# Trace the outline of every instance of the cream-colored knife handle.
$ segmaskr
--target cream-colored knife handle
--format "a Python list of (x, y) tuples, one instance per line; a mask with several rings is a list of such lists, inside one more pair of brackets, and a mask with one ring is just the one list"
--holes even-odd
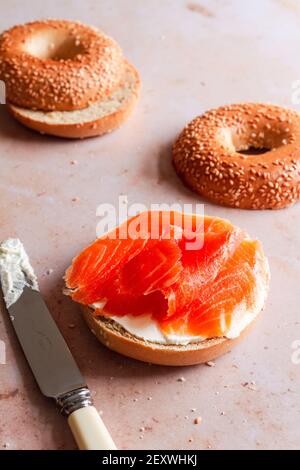
[(116, 447), (110, 435), (96, 409), (92, 406), (87, 406), (79, 409), (70, 414), (68, 418), (68, 422), (76, 442), (80, 450), (115, 450)]

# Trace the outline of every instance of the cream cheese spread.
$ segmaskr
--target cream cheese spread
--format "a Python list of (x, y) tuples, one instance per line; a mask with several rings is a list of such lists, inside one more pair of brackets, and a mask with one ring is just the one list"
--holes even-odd
[(0, 280), (4, 298), (7, 308), (14, 304), (22, 294), (25, 286), (29, 286), (34, 290), (38, 291), (39, 289), (38, 283), (35, 274), (23, 245), (19, 239), (9, 238), (0, 244)]

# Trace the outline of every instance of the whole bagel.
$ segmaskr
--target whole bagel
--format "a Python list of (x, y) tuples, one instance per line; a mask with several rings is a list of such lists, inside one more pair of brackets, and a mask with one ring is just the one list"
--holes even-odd
[[(214, 110), (210, 110), (187, 125), (173, 146), (173, 163), (178, 174), (189, 187), (198, 193), (221, 205), (246, 209), (277, 209), (286, 207), (296, 202), (300, 197), (300, 116), (297, 112), (275, 105), (255, 103), (246, 103), (225, 106)], [(264, 149), (265, 153), (255, 154), (255, 149)]]
[(116, 88), (120, 81), (123, 74), (123, 59), (121, 50), (116, 42), (99, 31), (80, 23), (63, 20), (44, 20), (16, 26), (3, 33), (0, 38), (0, 79), (6, 84), (6, 97), (7, 101), (18, 106), (34, 110), (53, 111), (65, 111), (85, 108), (94, 102), (104, 98)]

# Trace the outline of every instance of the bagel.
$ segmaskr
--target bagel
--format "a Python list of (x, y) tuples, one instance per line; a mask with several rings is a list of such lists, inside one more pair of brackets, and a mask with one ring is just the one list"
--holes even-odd
[(27, 127), (42, 133), (67, 138), (82, 138), (98, 136), (111, 131), (119, 127), (127, 118), (135, 105), (139, 95), (140, 85), (140, 81), (138, 73), (132, 65), (126, 63), (124, 67), (124, 73), (123, 78), (117, 89), (112, 92), (112, 94), (86, 108), (74, 111), (34, 111), (16, 106), (11, 104), (7, 104), (8, 111), (20, 122)]
[[(133, 217), (119, 227), (97, 239), (74, 258), (64, 277), (65, 281), (64, 293), (80, 303), (85, 321), (100, 342), (112, 350), (137, 360), (163, 365), (177, 366), (190, 365), (208, 361), (228, 351), (250, 330), (264, 307), (269, 287), (270, 275), (268, 261), (258, 240), (251, 240), (247, 233), (220, 218), (185, 214), (185, 222), (178, 217), (183, 214), (172, 212), (146, 212)], [(190, 252), (187, 222), (199, 235), (203, 234), (203, 244)], [(151, 224), (152, 232), (144, 226), (145, 221)], [(161, 233), (155, 222), (160, 221)], [(136, 226), (142, 238), (137, 237)]]
[[(209, 111), (195, 119), (184, 128), (173, 147), (173, 162), (176, 172), (186, 185), (199, 194), (219, 204), (244, 209), (280, 209), (295, 203), (300, 197), (300, 115), (296, 112), (276, 105), (257, 103), (246, 103), (225, 106)], [(266, 153), (256, 154), (254, 149), (264, 149)]]
[(115, 41), (108, 37), (98, 30), (87, 26), (81, 23), (63, 20), (43, 20), (16, 26), (3, 33), (0, 38), (0, 79), (6, 83), (6, 100), (15, 105), (33, 110), (56, 111), (76, 110), (86, 107), (95, 102), (105, 98), (118, 86), (123, 74), (123, 60), (122, 51)]

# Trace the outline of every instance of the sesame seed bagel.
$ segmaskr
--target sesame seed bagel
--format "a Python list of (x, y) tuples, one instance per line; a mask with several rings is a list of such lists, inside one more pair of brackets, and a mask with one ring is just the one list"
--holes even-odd
[(140, 87), (140, 81), (138, 73), (134, 67), (126, 62), (124, 66), (124, 72), (123, 77), (118, 87), (110, 95), (103, 99), (92, 104), (86, 108), (74, 111), (34, 111), (9, 104), (6, 106), (13, 116), (25, 126), (42, 133), (68, 138), (82, 138), (98, 136), (111, 131), (119, 127), (127, 118), (136, 104), (138, 98)]
[(0, 38), (0, 80), (4, 81), (6, 86), (6, 99), (11, 103), (26, 108), (48, 111), (53, 110), (72, 110), (84, 108), (110, 94), (118, 85), (122, 76), (123, 59), (121, 50), (117, 43), (98, 30), (77, 22), (62, 20), (43, 20), (16, 26), (3, 33)]
[[(173, 146), (173, 163), (178, 174), (189, 187), (198, 193), (221, 205), (246, 209), (277, 209), (286, 207), (296, 202), (300, 197), (300, 116), (297, 112), (275, 105), (255, 103), (246, 103), (225, 106), (208, 112), (196, 118), (186, 126)], [(255, 149), (265, 151), (259, 154)]]

